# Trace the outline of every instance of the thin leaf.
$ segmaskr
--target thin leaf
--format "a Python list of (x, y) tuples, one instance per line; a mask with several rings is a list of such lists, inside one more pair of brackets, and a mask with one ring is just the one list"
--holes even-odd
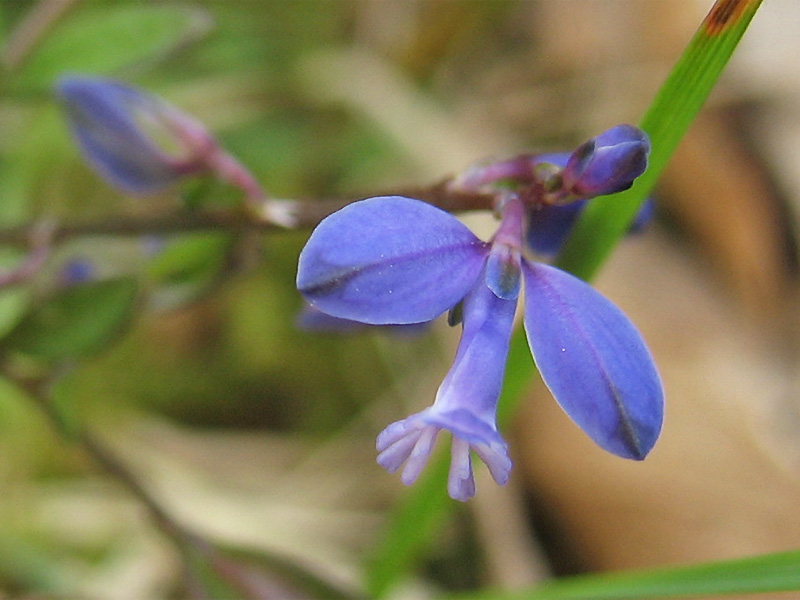
[[(653, 147), (648, 170), (625, 192), (592, 201), (582, 215), (557, 262), (558, 266), (585, 279), (590, 278), (604, 262), (633, 219), (639, 207), (650, 193), (676, 147), (708, 96), (762, 0), (718, 0), (684, 51), (642, 120), (641, 127), (648, 132)], [(383, 597), (425, 551), (428, 543), (455, 504), (441, 498), (436, 502), (427, 498), (445, 494), (448, 455), (439, 455), (432, 461), (422, 479), (406, 493), (389, 518), (389, 525), (374, 554), (367, 573), (368, 590), (376, 597)], [(535, 373), (522, 329), (514, 333), (508, 358), (506, 379), (499, 407), (500, 423), (509, 421)], [(569, 598), (590, 598), (581, 594)]]
[[(214, 233), (201, 233), (182, 236), (178, 239), (163, 241), (156, 238), (152, 240), (155, 249), (153, 258), (147, 269), (147, 273), (152, 281), (150, 300), (152, 304), (160, 309), (172, 309), (195, 300), (222, 281), (226, 264), (233, 246), (233, 240), (230, 235)], [(157, 249), (160, 243), (165, 245), (162, 249)]]
[(506, 592), (496, 590), (450, 596), (461, 600), (641, 600), (647, 598), (669, 598), (690, 596), (716, 596), (733, 594), (791, 591), (800, 589), (800, 551), (789, 551), (748, 558), (701, 564), (693, 566), (654, 570), (571, 577), (549, 583), (535, 589)]
[(83, 285), (76, 285), (60, 291), (26, 316), (20, 322), (2, 342), (6, 349), (46, 360), (58, 360), (90, 355), (103, 349), (123, 330), (132, 317), (138, 296), (138, 286), (135, 280), (128, 278), (122, 278), (93, 282)]

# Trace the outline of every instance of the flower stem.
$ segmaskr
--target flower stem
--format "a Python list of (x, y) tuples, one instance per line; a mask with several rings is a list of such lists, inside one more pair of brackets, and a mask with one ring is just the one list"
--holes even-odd
[[(186, 212), (157, 216), (117, 216), (100, 220), (77, 222), (65, 222), (52, 225), (51, 237), (52, 243), (62, 243), (73, 239), (94, 236), (136, 236), (154, 234), (184, 233), (202, 231), (222, 231), (237, 233), (252, 231), (269, 232), (286, 229), (301, 230), (312, 228), (328, 215), (360, 198), (350, 198), (311, 199), (264, 199), (260, 210), (221, 212)], [(460, 212), (476, 210), (491, 210), (496, 200), (496, 195), (491, 193), (456, 190), (448, 187), (449, 178), (431, 186), (399, 189), (380, 194), (369, 194), (361, 197), (380, 195), (402, 195), (422, 200), (449, 212)], [(0, 245), (27, 247), (34, 234), (41, 226), (39, 220), (0, 228)]]

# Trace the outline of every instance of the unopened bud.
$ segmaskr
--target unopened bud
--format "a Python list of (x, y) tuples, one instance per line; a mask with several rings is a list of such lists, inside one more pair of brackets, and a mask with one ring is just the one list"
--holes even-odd
[(65, 110), (71, 130), (87, 160), (109, 183), (127, 193), (142, 195), (160, 192), (184, 174), (203, 170), (197, 159), (197, 138), (214, 141), (200, 124), (159, 99), (122, 83), (102, 78), (68, 76), (58, 80), (56, 92)]
[(635, 179), (645, 171), (650, 150), (649, 140), (645, 132), (638, 128), (630, 125), (618, 125), (593, 138), (580, 146), (570, 157), (563, 174), (564, 187), (575, 197), (587, 198), (619, 192), (629, 188)]

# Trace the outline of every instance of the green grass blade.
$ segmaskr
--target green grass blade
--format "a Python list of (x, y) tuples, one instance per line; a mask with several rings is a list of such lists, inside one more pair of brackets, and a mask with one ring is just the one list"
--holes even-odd
[(662, 598), (713, 596), (748, 593), (761, 593), (800, 590), (800, 551), (791, 551), (748, 558), (709, 563), (692, 566), (634, 572), (621, 572), (608, 574), (579, 576), (557, 580), (532, 590), (505, 592), (496, 590), (450, 596), (452, 600), (638, 600)]
[[(688, 45), (653, 101), (640, 124), (651, 138), (652, 148), (648, 169), (636, 182), (632, 188), (622, 193), (598, 199), (590, 203), (577, 224), (557, 263), (560, 267), (585, 279), (591, 278), (606, 259), (631, 222), (641, 204), (650, 193), (677, 146), (707, 98), (760, 4), (762, 0), (720, 0), (715, 5)], [(715, 15), (731, 15), (725, 25), (716, 24)]]
[(422, 550), (426, 547), (435, 535), (445, 516), (452, 508), (453, 501), (447, 496), (446, 482), (449, 465), (449, 453), (438, 451), (431, 457), (430, 462), (413, 487), (409, 489), (390, 515), (380, 544), (367, 562), (366, 585), (370, 597), (382, 598), (391, 588), (418, 560)]
[[(642, 202), (650, 193), (673, 152), (706, 99), (760, 4), (762, 0), (719, 0), (689, 43), (652, 103), (640, 125), (650, 136), (653, 148), (648, 170), (629, 191), (592, 201), (582, 216), (557, 263), (562, 268), (587, 279), (597, 271), (624, 233)], [(445, 496), (448, 453), (439, 453), (433, 459), (418, 483), (408, 491), (390, 515), (387, 527), (368, 564), (366, 580), (369, 593), (376, 598), (384, 596), (424, 552), (445, 517), (458, 504)], [(519, 330), (513, 335), (503, 393), (500, 400), (499, 417), (501, 425), (509, 420), (535, 372), (523, 331)]]

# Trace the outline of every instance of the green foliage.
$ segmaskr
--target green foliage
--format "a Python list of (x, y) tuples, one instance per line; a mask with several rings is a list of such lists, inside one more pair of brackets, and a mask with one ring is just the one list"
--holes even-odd
[[(164, 243), (164, 248), (155, 250), (155, 255), (147, 267), (147, 274), (152, 281), (153, 291), (157, 296), (156, 301), (160, 306), (177, 306), (193, 299), (206, 290), (219, 278), (232, 244), (231, 236), (227, 234), (195, 234), (186, 235)], [(159, 246), (160, 240), (155, 240), (154, 244)]]
[(178, 5), (116, 4), (98, 5), (90, 10), (85, 10), (61, 24), (48, 36), (12, 80), (14, 88), (40, 92), (49, 90), (55, 79), (66, 71), (99, 74), (110, 74), (154, 60), (207, 30), (210, 25), (209, 16), (203, 11)]
[(93, 354), (104, 349), (124, 328), (133, 316), (138, 296), (138, 285), (133, 278), (119, 278), (72, 286), (59, 291), (25, 316), (3, 341), (4, 346), (9, 350), (45, 360), (56, 360), (73, 359)]
[(692, 596), (719, 596), (730, 594), (791, 591), (800, 589), (800, 551), (791, 551), (748, 558), (689, 566), (638, 572), (624, 572), (600, 575), (567, 578), (546, 584), (537, 589), (512, 592), (504, 592), (496, 590), (453, 596), (449, 598), (464, 600), (640, 600), (644, 598), (670, 598)]
[(384, 543), (376, 548), (375, 554), (367, 562), (367, 588), (378, 597), (382, 595), (404, 574), (412, 568), (420, 553), (422, 546), (427, 546), (434, 538), (435, 533), (449, 511), (452, 503), (443, 484), (446, 480), (449, 467), (449, 456), (439, 452), (432, 457), (431, 462), (415, 484), (414, 490), (391, 514), (384, 533)]

